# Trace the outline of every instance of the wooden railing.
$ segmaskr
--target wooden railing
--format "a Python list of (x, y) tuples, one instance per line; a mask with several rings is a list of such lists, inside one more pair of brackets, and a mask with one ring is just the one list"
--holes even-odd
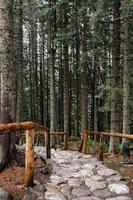
[(54, 136), (58, 135), (59, 136), (63, 136), (64, 140), (64, 150), (67, 150), (68, 146), (68, 136), (67, 132), (50, 132), (50, 135), (56, 135)]
[(132, 140), (133, 139), (133, 135), (124, 133), (111, 133), (103, 132), (91, 131), (85, 130), (82, 134), (82, 142), (80, 148), (80, 150), (79, 151), (85, 154), (87, 154), (88, 146), (88, 138), (90, 135), (99, 136), (100, 140), (99, 156), (99, 159), (102, 160), (103, 160), (103, 136), (116, 137), (130, 139)]
[(34, 162), (34, 138), (36, 131), (38, 131), (42, 133), (40, 134), (44, 134), (45, 138), (46, 154), (46, 158), (50, 158), (51, 157), (50, 144), (50, 136), (49, 129), (46, 127), (30, 121), (31, 122), (20, 122), (5, 124), (0, 124), (0, 134), (6, 134), (13, 133), (13, 132), (25, 130), (26, 132), (26, 140), (25, 157), (25, 166), (24, 183), (25, 187), (31, 186), (33, 184), (34, 178), (34, 168), (33, 170)]

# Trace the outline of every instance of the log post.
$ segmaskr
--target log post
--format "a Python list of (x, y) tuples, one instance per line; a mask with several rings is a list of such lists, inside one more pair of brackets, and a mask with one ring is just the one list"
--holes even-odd
[(47, 131), (45, 133), (45, 139), (46, 153), (46, 158), (48, 158), (46, 159), (51, 158), (51, 154), (50, 143), (50, 133), (51, 132)]
[(99, 155), (98, 159), (99, 161), (103, 161), (104, 160), (103, 151), (103, 137), (104, 136), (100, 135), (100, 142)]
[(64, 134), (64, 150), (67, 150), (68, 144), (68, 135), (66, 131)]
[(35, 133), (34, 129), (29, 129), (31, 130), (26, 130), (26, 147), (25, 151), (26, 149), (25, 162), (25, 168), (24, 183), (25, 187), (28, 187), (33, 185), (34, 179), (34, 172), (33, 168), (34, 162), (34, 137)]
[(85, 154), (87, 154), (87, 150), (88, 142), (88, 133), (89, 132), (85, 131), (83, 133), (83, 141), (82, 148), (81, 152)]

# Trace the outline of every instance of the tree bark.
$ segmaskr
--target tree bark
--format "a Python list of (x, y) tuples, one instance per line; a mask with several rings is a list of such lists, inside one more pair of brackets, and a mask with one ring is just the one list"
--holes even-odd
[[(12, 56), (12, 32), (13, 22), (12, 18), (13, 10), (12, 5), (13, 7), (13, 1), (11, 0), (6, 0), (4, 1), (0, 1), (0, 31), (1, 29), (0, 36), (0, 53), (1, 73), (1, 122), (6, 123), (11, 122), (12, 120), (12, 113), (13, 115), (12, 104), (13, 91), (12, 88)], [(0, 136), (0, 169), (2, 169), (9, 160), (10, 156), (10, 136), (8, 135), (4, 135)]]
[(87, 22), (87, 8), (84, 8), (83, 15), (83, 42), (82, 40), (83, 46), (82, 59), (83, 67), (81, 77), (81, 131), (85, 131), (83, 130), (87, 129), (87, 112), (88, 114), (87, 109), (87, 73), (88, 69), (86, 68), (88, 68), (87, 53), (87, 27), (88, 29)]
[[(129, 34), (129, 30), (130, 24), (129, 17), (127, 14), (126, 19), (125, 27), (124, 38), (124, 62), (123, 79), (123, 133), (130, 133), (130, 69), (128, 57), (129, 51), (129, 40), (130, 36)], [(125, 0), (125, 3), (128, 4), (128, 0)], [(123, 139), (123, 143), (126, 142), (126, 139)]]
[[(69, 77), (68, 79), (69, 75), (69, 64), (68, 47), (68, 43), (66, 40), (64, 45), (63, 43), (63, 66), (64, 74), (63, 78), (64, 94), (64, 130), (65, 132), (69, 133)], [(68, 31), (68, 7), (67, 3), (65, 4), (64, 5), (64, 33), (67, 33)]]
[[(113, 17), (114, 21), (113, 26), (113, 31), (112, 50), (112, 86), (111, 105), (111, 132), (119, 132), (119, 93), (118, 93), (120, 81), (120, 27), (121, 23), (120, 18), (120, 12), (121, 0), (118, 0), (114, 1), (114, 10)], [(119, 141), (117, 138), (110, 137), (110, 145), (109, 149), (110, 153), (118, 153)]]

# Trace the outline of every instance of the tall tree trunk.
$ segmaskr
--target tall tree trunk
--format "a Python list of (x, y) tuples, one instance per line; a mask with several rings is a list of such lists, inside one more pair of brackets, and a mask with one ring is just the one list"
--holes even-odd
[(23, 114), (22, 112), (23, 108), (23, 74), (24, 76), (23, 71), (23, 66), (24, 68), (23, 63), (23, 27), (22, 29), (23, 23), (23, 18), (22, 14), (23, 16), (22, 6), (23, 4), (22, 0), (19, 0), (18, 5), (18, 14), (17, 18), (18, 22), (17, 27), (18, 27), (17, 34), (18, 35), (17, 38), (17, 42), (16, 57), (17, 61), (16, 62), (18, 70), (17, 83), (18, 81), (17, 94), (17, 105), (16, 120), (22, 120)]
[[(0, 28), (1, 32), (0, 35), (0, 49), (1, 49), (0, 53), (1, 73), (1, 122), (6, 123), (11, 122), (12, 120), (12, 94), (12, 46), (12, 32), (13, 22), (12, 18), (13, 12), (12, 5), (13, 7), (13, 1), (11, 0), (3, 0), (5, 1), (0, 1)], [(10, 136), (6, 134), (7, 135), (0, 135), (0, 169), (2, 169), (5, 165), (8, 160), (9, 162), (10, 152)]]
[[(124, 72), (123, 77), (123, 133), (128, 133), (129, 135), (130, 131), (130, 80), (129, 59), (128, 60), (129, 52), (129, 45), (130, 47), (129, 40), (130, 36), (129, 35), (129, 26), (130, 28), (129, 16), (126, 16), (125, 30), (124, 37), (124, 67), (123, 74)], [(125, 2), (127, 5), (129, 1), (127, 0), (125, 0)], [(126, 142), (126, 139), (123, 139), (123, 142)]]
[[(120, 81), (120, 27), (121, 23), (120, 18), (120, 12), (121, 0), (117, 0), (115, 1), (114, 2), (114, 10), (113, 17), (114, 21), (113, 26), (113, 31), (112, 50), (112, 68), (113, 66), (112, 73), (112, 88), (111, 105), (111, 132), (119, 132), (119, 96), (118, 92)], [(119, 141), (119, 139), (117, 138), (111, 137), (110, 140), (110, 145), (109, 149), (110, 153), (118, 153)]]
[[(64, 74), (63, 78), (64, 94), (64, 131), (68, 132), (69, 130), (69, 64), (68, 47), (68, 43), (66, 40), (64, 45), (63, 43), (63, 68)], [(68, 2), (67, 2), (65, 3), (64, 4), (64, 33), (68, 33)]]
[[(56, 12), (54, 9), (54, 13), (51, 14), (49, 18), (49, 49), (49, 59), (50, 75), (50, 131), (52, 132), (56, 131), (56, 99), (55, 82), (55, 51), (54, 40), (53, 42), (55, 31), (55, 27), (56, 21), (55, 23), (56, 17)], [(56, 138), (55, 136), (51, 136), (51, 146), (54, 147), (56, 142)], [(51, 1), (52, 0), (49, 0), (49, 4), (50, 8), (53, 6), (54, 6)], [(55, 1), (54, 3), (56, 3)]]
[[(87, 91), (87, 77), (88, 65), (87, 56), (88, 58), (87, 53), (87, 27), (88, 29), (87, 22), (87, 8), (84, 8), (83, 15), (83, 42), (82, 40), (83, 46), (82, 59), (83, 67), (81, 77), (81, 131), (84, 131), (82, 130), (87, 129), (87, 112), (88, 114), (87, 108), (88, 110), (87, 105), (87, 96), (88, 98)], [(86, 3), (84, 0), (84, 4), (86, 5)]]
[(76, 29), (76, 36), (75, 41), (76, 39), (75, 43), (76, 47), (75, 46), (76, 50), (76, 56), (75, 54), (76, 60), (76, 103), (75, 101), (76, 105), (76, 109), (75, 130), (76, 136), (80, 136), (80, 124), (79, 126), (80, 120), (80, 76), (79, 72), (80, 62), (80, 44), (81, 46), (80, 39), (80, 33), (78, 20), (78, 16), (79, 2), (80, 1), (76, 0), (75, 5), (75, 9), (76, 9), (75, 14), (76, 20), (75, 18), (76, 22), (76, 25), (75, 23)]

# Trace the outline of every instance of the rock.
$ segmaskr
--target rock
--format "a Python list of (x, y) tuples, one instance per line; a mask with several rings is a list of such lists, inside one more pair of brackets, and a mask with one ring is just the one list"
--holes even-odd
[(88, 177), (94, 175), (94, 173), (92, 169), (86, 169), (88, 168), (84, 169), (81, 169), (79, 172), (81, 175), (82, 176), (86, 177), (87, 175)]
[(73, 178), (69, 178), (68, 181), (69, 188), (70, 187), (77, 187), (82, 185), (83, 181), (80, 179)]
[(13, 200), (13, 198), (8, 191), (7, 192), (4, 188), (0, 187), (0, 200)]
[(48, 183), (46, 186), (46, 190), (52, 193), (59, 192), (60, 188), (60, 187), (55, 185), (51, 183)]
[(109, 189), (111, 192), (115, 192), (117, 194), (124, 194), (129, 193), (129, 188), (127, 187), (128, 186), (122, 183), (113, 183), (108, 185)]
[(66, 198), (71, 200), (71, 192), (72, 188), (67, 185), (63, 185), (61, 189), (62, 194), (66, 197)]
[(77, 178), (81, 178), (82, 176), (80, 172), (81, 171), (73, 173), (72, 172), (72, 177)]
[(92, 158), (92, 155), (88, 155), (84, 154), (82, 156), (83, 159), (88, 159)]
[(72, 191), (72, 196), (73, 198), (86, 196), (90, 196), (91, 194), (91, 192), (83, 187), (77, 187), (76, 189), (75, 187)]
[(46, 200), (45, 196), (40, 196), (42, 197), (39, 197), (35, 200)]
[(104, 179), (104, 177), (99, 175), (96, 175), (89, 177), (91, 180), (98, 181), (103, 181)]
[(52, 193), (48, 191), (46, 191), (45, 196), (46, 199), (51, 200), (66, 200), (66, 199), (62, 193), (61, 192), (57, 192), (53, 193), (55, 192)]
[(84, 169), (88, 169), (92, 170), (96, 168), (94, 164), (88, 163), (85, 164), (80, 167)]
[(97, 175), (98, 174), (102, 176), (110, 176), (118, 174), (117, 173), (117, 171), (111, 169), (106, 167), (105, 167), (101, 168), (101, 169), (97, 171)]
[(89, 179), (85, 179), (85, 183), (87, 187), (88, 187), (91, 192), (93, 192), (97, 190), (104, 189), (106, 187), (106, 183), (103, 181), (97, 182), (99, 181), (93, 181)]
[(104, 200), (133, 200), (131, 198), (124, 196), (117, 196), (119, 197), (108, 198)]
[(41, 187), (38, 186), (36, 187), (31, 187), (30, 189), (31, 193), (33, 193), (37, 195), (39, 198), (39, 196), (43, 196), (46, 190), (46, 188), (45, 190), (43, 186), (39, 186)]
[(104, 199), (111, 196), (111, 191), (110, 193), (109, 189), (106, 188), (102, 190), (98, 190), (94, 191), (93, 195), (97, 197), (99, 197), (103, 199)]
[(82, 197), (83, 198), (81, 199), (81, 197), (77, 198), (71, 199), (74, 200), (102, 200), (102, 199), (97, 197), (91, 196), (87, 197), (89, 196), (85, 197)]
[(28, 194), (24, 195), (24, 196), (22, 200), (36, 200), (37, 196), (36, 194)]
[(121, 176), (117, 174), (117, 175), (110, 176), (110, 177), (106, 179), (107, 181), (107, 182), (111, 183), (112, 182), (116, 182), (121, 180), (123, 178)]
[(66, 181), (63, 176), (61, 177), (56, 175), (52, 175), (50, 178), (51, 182), (52, 183), (56, 185), (58, 185), (62, 183), (65, 183)]

